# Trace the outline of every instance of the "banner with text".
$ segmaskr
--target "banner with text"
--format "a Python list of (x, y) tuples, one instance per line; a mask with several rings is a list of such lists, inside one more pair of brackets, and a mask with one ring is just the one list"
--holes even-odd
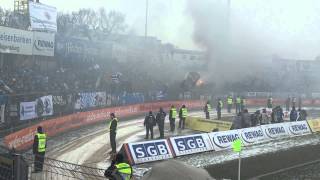
[(246, 146), (254, 144), (263, 142), (263, 141), (267, 140), (263, 131), (260, 127), (253, 127), (249, 128), (239, 129), (238, 131), (241, 137), (243, 144)]
[(33, 119), (37, 117), (36, 108), (36, 102), (34, 101), (30, 102), (21, 102), (20, 105), (20, 120), (26, 120)]
[(183, 136), (173, 137), (170, 138), (170, 142), (173, 148), (173, 150), (176, 156), (191, 154), (208, 151), (213, 150), (213, 148), (211, 145), (210, 139), (207, 133), (204, 134), (200, 134)]
[(34, 32), (33, 47), (33, 55), (50, 56), (54, 56), (55, 39), (55, 35), (52, 33)]
[(264, 135), (265, 133), (266, 138), (273, 139), (281, 138), (289, 136), (288, 128), (286, 123), (276, 123), (278, 124), (274, 124), (262, 125), (261, 127), (263, 131)]
[(26, 31), (18, 29), (11, 28), (0, 26), (0, 53), (18, 54), (25, 55), (32, 55), (32, 53), (33, 33), (30, 31)]
[(57, 32), (57, 9), (54, 7), (46, 5), (41, 3), (37, 3), (30, 1), (29, 2), (29, 11), (31, 26), (32, 30), (37, 30), (46, 31)]
[(142, 163), (155, 161), (168, 159), (173, 158), (173, 155), (169, 146), (168, 142), (164, 139), (163, 140), (159, 140), (140, 142), (132, 143), (128, 143), (130, 153), (132, 157), (135, 164), (139, 164)]
[(212, 143), (214, 150), (218, 151), (227, 149), (231, 149), (232, 147), (232, 142), (235, 140), (240, 138), (240, 136), (238, 130), (229, 130), (231, 131), (213, 132), (208, 134)]

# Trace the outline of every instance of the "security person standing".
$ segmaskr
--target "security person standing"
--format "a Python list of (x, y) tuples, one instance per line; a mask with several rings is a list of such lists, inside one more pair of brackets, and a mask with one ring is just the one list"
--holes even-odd
[(148, 139), (149, 137), (149, 131), (151, 135), (151, 139), (153, 139), (154, 135), (153, 137), (153, 128), (156, 124), (156, 120), (152, 112), (153, 111), (149, 111), (149, 112), (148, 116), (147, 114), (144, 121), (144, 125), (146, 128), (146, 135), (145, 139)]
[(112, 150), (111, 153), (114, 154), (116, 153), (116, 133), (117, 129), (118, 119), (116, 118), (114, 113), (111, 113), (110, 115), (110, 119), (111, 119), (109, 124), (110, 136), (110, 142)]
[(33, 147), (33, 154), (35, 155), (34, 166), (34, 172), (40, 172), (43, 170), (43, 166), (45, 154), (47, 141), (46, 135), (43, 131), (43, 129), (40, 125), (37, 129), (37, 133), (34, 138)]
[(166, 114), (161, 107), (160, 109), (156, 116), (156, 121), (158, 125), (160, 135), (159, 139), (163, 139), (164, 137), (164, 123), (166, 115)]
[(227, 99), (227, 107), (228, 113), (231, 113), (231, 111), (233, 103), (233, 98), (230, 96), (228, 96)]
[(211, 106), (209, 101), (207, 101), (206, 106), (205, 104), (204, 110), (206, 117), (206, 119), (210, 119)]
[(104, 175), (111, 180), (129, 180), (132, 178), (133, 172), (132, 168), (129, 164), (124, 161), (124, 158), (122, 154), (117, 154), (114, 160), (112, 160), (111, 164), (105, 172)]
[(185, 122), (186, 118), (188, 115), (188, 111), (185, 105), (182, 105), (182, 106), (179, 111), (179, 129), (184, 129), (185, 127)]
[(177, 111), (175, 107), (173, 106), (175, 105), (172, 105), (170, 110), (169, 113), (170, 128), (170, 131), (173, 133), (175, 130), (175, 121), (177, 113)]
[(219, 97), (217, 107), (217, 115), (219, 121), (221, 118), (221, 111), (223, 107), (223, 103), (221, 99)]
[(238, 95), (236, 99), (236, 113), (242, 112), (241, 111), (241, 97)]

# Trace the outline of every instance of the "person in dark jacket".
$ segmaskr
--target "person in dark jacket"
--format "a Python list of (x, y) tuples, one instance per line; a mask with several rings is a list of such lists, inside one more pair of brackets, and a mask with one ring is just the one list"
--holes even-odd
[(293, 106), (291, 111), (290, 114), (290, 121), (296, 121), (298, 117), (298, 113), (295, 108), (295, 106)]
[(170, 131), (173, 133), (175, 130), (175, 120), (177, 115), (177, 111), (175, 107), (173, 106), (175, 105), (172, 105), (170, 110), (169, 113), (170, 128)]
[(244, 109), (241, 117), (242, 121), (242, 128), (244, 128), (251, 127), (251, 116), (248, 111), (247, 109)]
[(255, 113), (251, 114), (251, 126), (254, 127), (258, 125), (260, 125), (260, 118), (261, 114), (260, 116), (260, 110), (257, 110)]
[(241, 118), (242, 114), (240, 111), (236, 116), (233, 117), (233, 120), (231, 130), (234, 129), (241, 129), (242, 127), (242, 122)]
[(308, 120), (307, 119), (307, 113), (305, 109), (298, 109), (299, 114), (298, 121)]
[(219, 97), (216, 109), (217, 111), (217, 119), (220, 120), (221, 118), (221, 111), (223, 107), (223, 103), (221, 99)]
[(206, 106), (205, 104), (204, 110), (206, 118), (206, 119), (210, 119), (211, 106), (209, 101), (207, 101)]
[(151, 139), (153, 139), (154, 135), (153, 137), (153, 128), (156, 124), (156, 120), (151, 110), (148, 114), (148, 116), (147, 114), (144, 121), (144, 125), (146, 128), (146, 135), (145, 139), (148, 139), (149, 137), (149, 131), (151, 135)]
[(283, 110), (280, 106), (277, 106), (275, 114), (277, 124), (278, 123), (284, 122), (283, 121), (284, 115)]
[(37, 129), (37, 133), (34, 137), (33, 148), (33, 154), (35, 155), (34, 166), (34, 172), (41, 172), (43, 169), (44, 160), (45, 156), (45, 153), (47, 145), (46, 135), (43, 131), (43, 129), (40, 125)]
[(156, 116), (156, 122), (158, 125), (160, 135), (159, 139), (163, 139), (164, 137), (164, 125), (166, 114), (161, 107), (160, 109)]
[(111, 113), (110, 116), (110, 120), (111, 118), (109, 126), (110, 136), (110, 142), (112, 150), (111, 153), (115, 154), (116, 152), (116, 133), (117, 129), (118, 119), (116, 118), (114, 113)]

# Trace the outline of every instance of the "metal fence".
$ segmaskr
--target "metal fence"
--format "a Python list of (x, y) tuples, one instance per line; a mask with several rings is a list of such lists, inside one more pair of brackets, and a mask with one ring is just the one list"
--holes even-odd
[(35, 161), (33, 155), (31, 154), (24, 154), (23, 156), (26, 161), (28, 162), (29, 166), (28, 170), (29, 174), (29, 175), (28, 179), (33, 180), (92, 180), (90, 179), (95, 180), (106, 179), (104, 176), (104, 169), (92, 168), (94, 167), (83, 166), (54, 159), (49, 158), (45, 158), (43, 165), (43, 170), (40, 172), (35, 172), (34, 169), (34, 165)]

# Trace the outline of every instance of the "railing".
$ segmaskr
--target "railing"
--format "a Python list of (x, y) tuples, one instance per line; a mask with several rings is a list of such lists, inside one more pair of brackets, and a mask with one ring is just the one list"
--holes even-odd
[[(95, 180), (106, 179), (104, 176), (104, 169), (100, 169), (86, 166), (83, 166), (75, 164), (57, 160), (49, 158), (45, 158), (43, 165), (43, 170), (40, 172), (34, 172), (34, 167), (35, 161), (33, 155), (29, 154), (23, 154), (24, 158), (28, 163), (29, 167), (28, 172), (29, 170), (29, 178), (27, 179), (34, 180), (89, 180), (93, 179)], [(40, 163), (42, 162), (37, 162)]]

